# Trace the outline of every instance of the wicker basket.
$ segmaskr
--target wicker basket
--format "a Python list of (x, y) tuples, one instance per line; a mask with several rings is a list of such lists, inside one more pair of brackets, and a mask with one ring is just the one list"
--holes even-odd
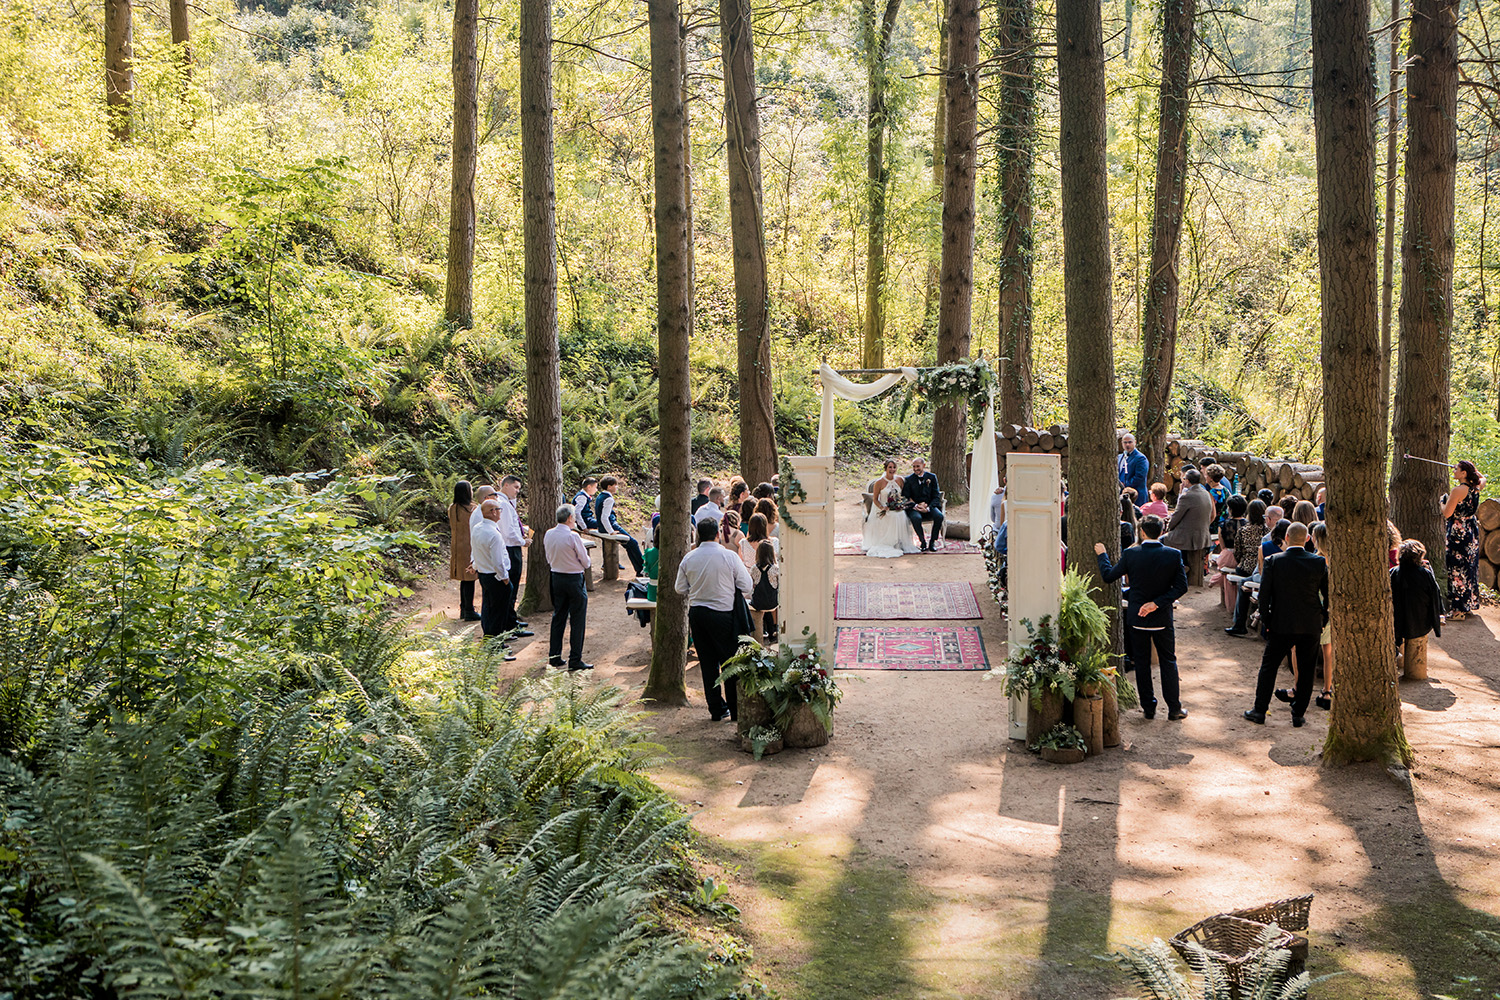
[(1309, 926), (1310, 910), (1314, 895), (1307, 895), (1280, 900), (1253, 908), (1231, 911), (1228, 915), (1258, 922), (1264, 924), (1275, 924), (1283, 930), (1294, 931), (1306, 931)]
[[(1238, 988), (1250, 958), (1259, 950), (1261, 935), (1268, 925), (1231, 914), (1218, 914), (1197, 923), (1174, 936), (1170, 942), (1186, 962), (1190, 953), (1189, 944), (1195, 943), (1203, 948), (1213, 960), (1223, 968), (1231, 986), (1233, 996), (1238, 996)], [(1270, 949), (1284, 949), (1293, 953), (1287, 972), (1288, 978), (1299, 975), (1306, 963), (1307, 939), (1284, 929), (1267, 943)]]

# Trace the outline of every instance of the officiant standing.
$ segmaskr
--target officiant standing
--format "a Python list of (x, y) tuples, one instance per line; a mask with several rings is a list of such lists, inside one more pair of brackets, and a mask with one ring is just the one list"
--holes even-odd
[[(944, 518), (942, 506), (942, 497), (937, 478), (927, 470), (925, 459), (919, 458), (912, 461), (912, 474), (906, 478), (902, 487), (902, 495), (909, 503), (906, 515), (915, 530), (921, 551), (934, 551), (937, 540), (941, 532)], [(924, 539), (922, 526), (925, 521), (932, 524), (930, 539)]]

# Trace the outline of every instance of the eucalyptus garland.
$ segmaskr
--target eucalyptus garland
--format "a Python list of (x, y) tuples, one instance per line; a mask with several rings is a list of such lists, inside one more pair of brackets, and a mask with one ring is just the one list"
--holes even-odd
[(779, 479), (779, 491), (777, 497), (778, 514), (784, 526), (804, 535), (808, 533), (806, 528), (800, 525), (793, 517), (789, 509), (789, 503), (806, 501), (807, 493), (787, 459), (783, 457), (780, 462)]
[(988, 360), (981, 358), (919, 370), (917, 379), (909, 388), (900, 413), (903, 420), (914, 401), (921, 407), (927, 405), (933, 406), (963, 401), (967, 404), (970, 428), (978, 426), (990, 401), (991, 394), (998, 384), (996, 375)]

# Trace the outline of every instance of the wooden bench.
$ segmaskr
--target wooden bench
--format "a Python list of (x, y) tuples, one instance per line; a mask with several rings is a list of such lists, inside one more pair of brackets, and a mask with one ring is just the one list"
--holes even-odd
[(601, 557), (603, 562), (602, 577), (605, 581), (617, 580), (619, 576), (619, 547), (621, 543), (629, 540), (630, 536), (598, 531), (583, 526), (576, 529), (586, 540), (593, 539), (600, 545)]

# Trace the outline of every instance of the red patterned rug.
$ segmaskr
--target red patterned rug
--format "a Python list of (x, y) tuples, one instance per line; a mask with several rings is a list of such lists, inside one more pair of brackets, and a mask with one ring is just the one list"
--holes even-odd
[(970, 626), (924, 627), (910, 626), (842, 627), (837, 629), (835, 670), (990, 670), (979, 629)]
[(835, 617), (848, 620), (935, 620), (975, 619), (983, 617), (971, 583), (963, 582), (917, 583), (913, 582), (843, 582), (835, 585)]
[[(858, 533), (836, 532), (834, 540), (834, 554), (838, 556), (863, 555), (862, 535)], [(972, 554), (980, 552), (980, 547), (972, 542), (955, 539), (940, 542), (940, 547), (928, 554)], [(922, 555), (922, 553), (913, 553), (910, 555)]]

